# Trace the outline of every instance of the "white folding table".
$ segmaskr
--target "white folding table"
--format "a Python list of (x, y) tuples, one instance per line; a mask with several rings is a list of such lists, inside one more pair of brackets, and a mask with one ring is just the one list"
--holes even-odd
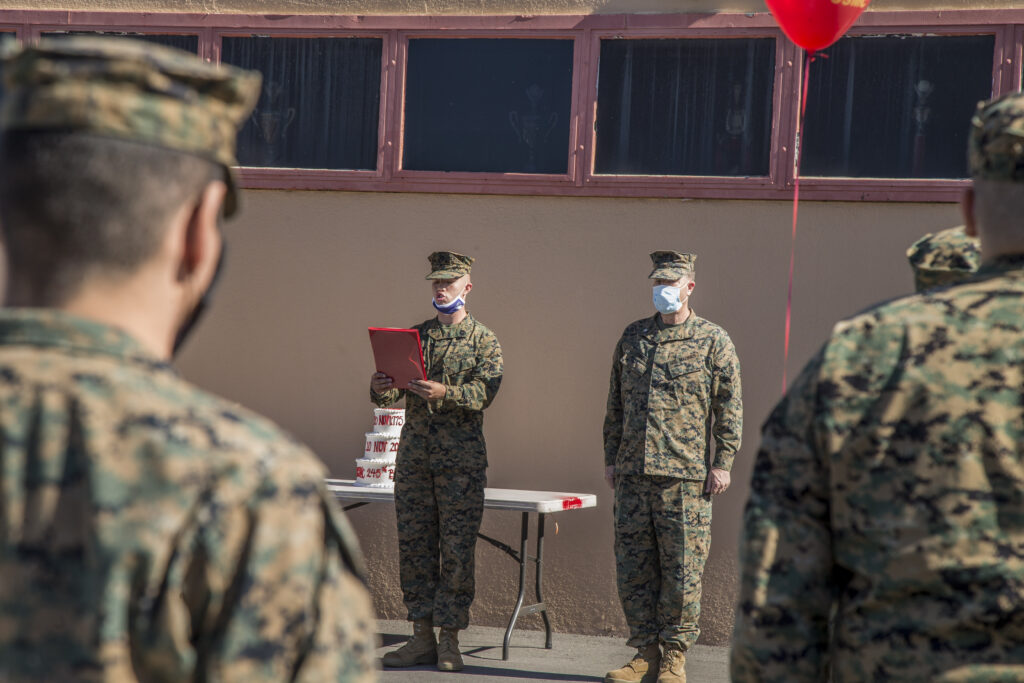
[[(542, 596), (543, 558), (543, 545), (546, 515), (562, 511), (595, 507), (597, 502), (595, 494), (485, 488), (484, 509), (520, 511), (522, 516), (520, 547), (519, 552), (507, 544), (480, 533), (479, 537), (506, 553), (519, 563), (519, 587), (517, 600), (504, 635), (502, 656), (505, 661), (509, 658), (510, 639), (517, 620), (521, 615), (541, 613), (545, 629), (545, 648), (552, 649), (552, 632), (547, 608)], [(350, 503), (343, 508), (349, 510), (371, 503), (394, 503), (394, 490), (355, 486), (353, 480), (327, 479), (327, 487), (339, 500)], [(524, 606), (527, 564), (532, 561), (536, 564), (536, 576), (535, 585), (536, 603)], [(537, 530), (536, 557), (528, 557), (529, 515), (532, 511), (538, 515)]]

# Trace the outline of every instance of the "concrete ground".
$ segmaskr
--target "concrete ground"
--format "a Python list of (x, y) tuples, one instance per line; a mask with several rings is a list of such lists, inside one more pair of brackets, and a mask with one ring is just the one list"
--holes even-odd
[[(451, 682), (485, 681), (506, 683), (569, 682), (602, 682), (605, 672), (619, 667), (632, 658), (635, 650), (626, 646), (623, 639), (558, 633), (553, 635), (553, 650), (545, 650), (543, 631), (516, 630), (512, 637), (509, 661), (501, 660), (504, 629), (472, 626), (460, 634), (460, 646), (466, 666), (461, 673), (441, 673), (431, 666), (415, 667), (407, 669), (383, 669), (381, 679), (384, 683)], [(697, 645), (687, 654), (686, 677), (693, 683), (728, 683), (728, 648)], [(382, 645), (378, 652), (379, 656), (401, 645), (412, 635), (411, 623), (403, 621), (377, 621)]]

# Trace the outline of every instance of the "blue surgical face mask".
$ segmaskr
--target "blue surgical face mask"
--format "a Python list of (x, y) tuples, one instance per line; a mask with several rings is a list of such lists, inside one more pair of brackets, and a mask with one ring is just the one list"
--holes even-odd
[(432, 297), (432, 304), (435, 309), (442, 314), (450, 315), (465, 307), (465, 298), (464, 300), (465, 288), (462, 293), (449, 303), (442, 305), (437, 303), (436, 299)]
[(653, 287), (653, 302), (655, 307), (660, 313), (667, 314), (674, 313), (682, 308), (682, 302), (680, 296), (681, 292), (681, 288), (668, 285), (658, 285)]

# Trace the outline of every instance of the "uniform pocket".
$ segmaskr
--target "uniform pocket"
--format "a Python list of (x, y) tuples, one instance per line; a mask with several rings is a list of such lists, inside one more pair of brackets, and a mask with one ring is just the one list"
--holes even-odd
[(467, 358), (456, 359), (452, 360), (446, 359), (444, 363), (445, 373), (451, 377), (456, 377), (472, 370), (477, 364), (477, 359), (472, 356)]
[(687, 358), (673, 361), (667, 365), (665, 370), (667, 378), (674, 379), (705, 369), (704, 363), (702, 358)]
[(706, 399), (707, 390), (706, 385), (709, 377), (703, 356), (691, 356), (673, 360), (663, 365), (665, 380), (671, 388), (670, 391), (678, 405), (697, 403), (703, 404)]
[(647, 364), (645, 359), (639, 355), (625, 354), (620, 358), (620, 362), (624, 370), (637, 375), (643, 375), (647, 370)]

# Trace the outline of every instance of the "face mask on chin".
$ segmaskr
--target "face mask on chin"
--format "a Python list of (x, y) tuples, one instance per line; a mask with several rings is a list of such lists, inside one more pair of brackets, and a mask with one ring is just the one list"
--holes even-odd
[(456, 298), (447, 304), (438, 304), (436, 298), (432, 297), (431, 301), (434, 308), (439, 312), (446, 315), (450, 315), (465, 307), (465, 301), (464, 297), (465, 293), (465, 288), (462, 293)]
[(172, 350), (172, 357), (176, 356), (187, 338), (188, 338), (205, 311), (209, 307), (211, 298), (222, 272), (227, 248), (223, 243), (211, 282), (206, 290), (181, 324), (176, 334)]
[(682, 288), (665, 285), (658, 285), (653, 287), (652, 297), (655, 308), (662, 314), (669, 314), (674, 313), (682, 308), (682, 303), (681, 296)]

